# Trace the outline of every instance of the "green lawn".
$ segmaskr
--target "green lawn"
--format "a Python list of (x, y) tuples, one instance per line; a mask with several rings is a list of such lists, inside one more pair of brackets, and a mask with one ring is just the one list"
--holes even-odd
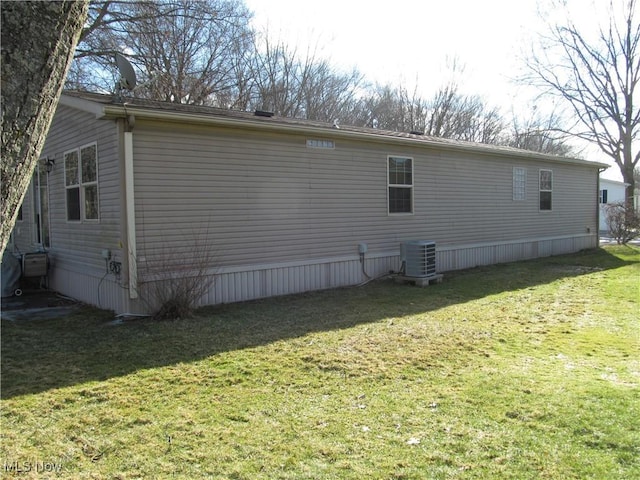
[(444, 282), (424, 289), (381, 280), (361, 288), (335, 290), (204, 309), (192, 320), (156, 322), (144, 319), (113, 326), (110, 314), (89, 308), (61, 320), (2, 322), (2, 419), (0, 455), (4, 477), (54, 478), (42, 470), (58, 470), (55, 478), (214, 478), (247, 479), (404, 478), (623, 479), (640, 478), (640, 363), (639, 358), (640, 248), (618, 247), (446, 274)]

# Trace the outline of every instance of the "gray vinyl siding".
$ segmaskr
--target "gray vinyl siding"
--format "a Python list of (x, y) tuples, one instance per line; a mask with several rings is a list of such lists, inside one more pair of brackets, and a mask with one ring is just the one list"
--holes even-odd
[[(475, 156), (461, 157), (448, 154), (440, 154), (435, 162), (429, 159), (423, 164), (424, 168), (417, 172), (417, 185), (427, 185), (431, 192), (416, 191), (418, 208), (422, 210), (418, 215), (425, 219), (427, 232), (433, 239), (444, 245), (536, 238), (587, 233), (587, 227), (594, 228), (596, 220), (594, 202), (596, 187), (597, 169), (552, 162), (535, 161), (525, 162), (519, 159), (492, 158), (487, 156)], [(553, 170), (553, 211), (539, 211), (538, 177), (540, 168)], [(526, 201), (513, 201), (512, 178), (514, 166), (525, 168), (527, 172)]]
[[(215, 276), (215, 283), (199, 300), (200, 304), (223, 303), (355, 284), (400, 268), (400, 243), (407, 240), (435, 240), (438, 270), (442, 272), (475, 266), (571, 252), (597, 245), (598, 165), (505, 155), (505, 150), (473, 149), (467, 144), (423, 142), (372, 132), (337, 130), (294, 122), (286, 124), (209, 117), (166, 114), (170, 110), (142, 111), (132, 117), (135, 225), (135, 269), (129, 268), (126, 250), (130, 240), (126, 219), (124, 119), (96, 119), (99, 104), (83, 101), (59, 106), (41, 156), (57, 162), (49, 178), (52, 269), (49, 276), (53, 290), (120, 313), (149, 311), (150, 291), (166, 273), (172, 276), (193, 271), (194, 257), (207, 259), (207, 274)], [(68, 222), (66, 218), (66, 191), (64, 183), (64, 152), (96, 142), (98, 150), (99, 221)], [(388, 156), (413, 158), (413, 205), (412, 214), (388, 214)], [(17, 246), (33, 242), (33, 189), (25, 197), (24, 220), (14, 233)], [(553, 171), (552, 211), (539, 211), (539, 169)], [(524, 201), (513, 201), (513, 167), (526, 168), (526, 195)], [(109, 273), (101, 251), (107, 249), (122, 266), (121, 275)], [(336, 148), (309, 148), (307, 139), (332, 141)], [(107, 116), (128, 114), (111, 105), (101, 112)], [(369, 245), (363, 265), (357, 252), (360, 242)], [(308, 136), (299, 132), (302, 128), (317, 132)], [(208, 124), (219, 120), (228, 126)]]
[[(596, 229), (595, 201), (597, 169), (554, 162), (512, 159), (481, 154), (443, 152), (432, 147), (404, 147), (324, 137), (335, 141), (335, 149), (306, 148), (307, 135), (273, 134), (221, 128), (198, 127), (138, 120), (134, 132), (134, 160), (138, 246), (141, 260), (159, 249), (174, 251), (176, 256), (189, 251), (191, 238), (206, 235), (215, 249), (219, 268), (357, 256), (357, 243), (366, 242), (372, 256), (397, 252), (401, 241), (411, 239), (433, 240), (443, 247), (585, 234)], [(412, 156), (414, 173), (414, 213), (410, 215), (389, 215), (387, 204), (387, 155)], [(539, 212), (538, 172), (540, 168), (553, 170), (553, 211)], [(514, 165), (527, 169), (526, 201), (513, 201), (512, 179)]]
[(10, 242), (7, 247), (9, 251), (16, 254), (20, 254), (32, 251), (35, 247), (34, 243), (35, 233), (35, 217), (33, 195), (33, 187), (30, 183), (22, 203), (22, 220), (17, 220), (11, 235)]
[[(105, 261), (101, 254), (103, 249), (109, 249), (116, 260), (122, 261), (122, 216), (120, 158), (120, 145), (117, 122), (98, 120), (92, 115), (60, 104), (53, 121), (41, 156), (55, 158), (56, 164), (49, 178), (51, 229), (51, 244), (50, 253), (52, 268), (50, 275), (53, 288), (66, 294), (96, 304), (98, 283), (106, 271)], [(99, 221), (67, 222), (66, 209), (66, 191), (64, 181), (64, 152), (93, 143), (97, 144), (98, 169)]]

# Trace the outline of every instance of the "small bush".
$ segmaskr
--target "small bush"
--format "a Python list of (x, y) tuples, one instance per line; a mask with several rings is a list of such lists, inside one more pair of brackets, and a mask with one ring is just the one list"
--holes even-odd
[(149, 285), (149, 296), (150, 304), (154, 306), (153, 311), (153, 318), (160, 320), (171, 319), (183, 319), (192, 316), (193, 312), (197, 303), (207, 290), (213, 285), (215, 277), (203, 271), (198, 273), (188, 272), (177, 272), (173, 273), (174, 278), (166, 279), (155, 281)]
[(183, 239), (176, 248), (169, 248), (172, 242), (166, 241), (156, 247), (146, 252), (144, 266), (144, 280), (140, 282), (142, 287), (141, 298), (152, 313), (152, 317), (159, 320), (172, 319), (183, 319), (191, 316), (198, 302), (207, 291), (214, 285), (216, 269), (216, 256), (210, 243), (210, 239), (207, 233), (193, 235)]
[(622, 202), (607, 204), (605, 210), (606, 220), (611, 236), (616, 240), (618, 244), (626, 244), (630, 241), (640, 236), (640, 215), (633, 208), (629, 208)]

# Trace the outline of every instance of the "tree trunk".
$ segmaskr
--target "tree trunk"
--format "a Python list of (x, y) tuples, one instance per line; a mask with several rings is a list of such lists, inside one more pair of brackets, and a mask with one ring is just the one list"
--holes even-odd
[(2, 117), (0, 128), (2, 132), (1, 157), (1, 198), (0, 257), (4, 251), (15, 222), (17, 214), (37, 163), (49, 128), (80, 33), (86, 19), (88, 4), (87, 0), (78, 1), (68, 0), (51, 2), (5, 1), (0, 2), (2, 21), (1, 45), (2, 53), (1, 75), (2, 81), (1, 101)]
[(634, 197), (635, 185), (634, 168), (633, 164), (625, 165), (625, 167), (622, 171), (623, 175), (623, 181), (625, 184), (625, 205), (628, 217), (634, 216)]

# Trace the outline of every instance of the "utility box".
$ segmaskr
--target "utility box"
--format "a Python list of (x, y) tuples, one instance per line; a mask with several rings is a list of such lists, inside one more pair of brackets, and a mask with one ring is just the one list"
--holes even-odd
[(48, 275), (48, 257), (47, 253), (27, 253), (23, 255), (22, 262), (22, 275), (25, 277), (42, 277)]

